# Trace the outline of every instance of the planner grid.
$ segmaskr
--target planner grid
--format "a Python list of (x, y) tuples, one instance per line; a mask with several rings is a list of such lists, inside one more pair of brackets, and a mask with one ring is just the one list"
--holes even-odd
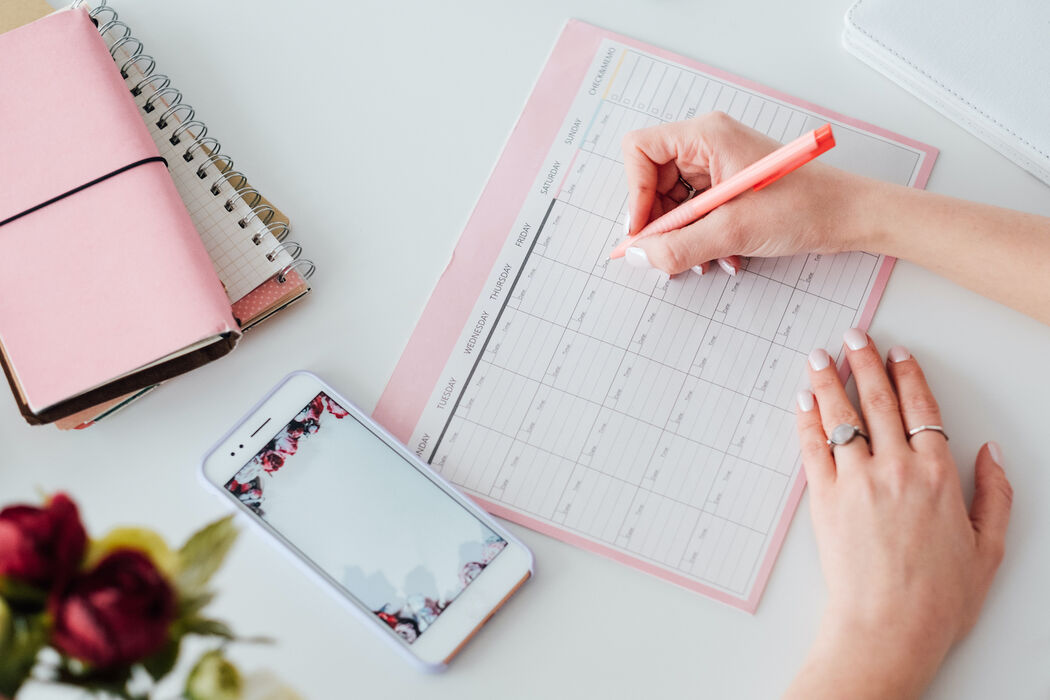
[[(441, 377), (408, 443), (441, 474), (498, 512), (579, 543), (591, 542), (680, 582), (692, 580), (730, 600), (750, 601), (800, 472), (793, 397), (805, 384), (805, 356), (817, 346), (841, 355), (841, 332), (860, 321), (884, 261), (865, 252), (750, 260), (735, 278), (716, 269), (702, 276), (690, 273), (672, 277), (607, 259), (609, 251), (622, 239), (627, 192), (620, 143), (627, 131), (719, 109), (779, 141), (789, 141), (829, 120), (822, 115), (741, 85), (605, 39), (601, 43), (546, 161), (558, 175), (546, 200), (529, 195)], [(836, 136), (848, 143), (854, 161), (892, 161), (900, 184), (913, 184), (922, 163), (922, 151), (833, 118)], [(513, 257), (523, 240), (522, 221), (541, 221), (526, 237), (527, 253)], [(603, 61), (610, 65), (599, 92), (596, 87)], [(586, 105), (589, 123), (577, 116)]]

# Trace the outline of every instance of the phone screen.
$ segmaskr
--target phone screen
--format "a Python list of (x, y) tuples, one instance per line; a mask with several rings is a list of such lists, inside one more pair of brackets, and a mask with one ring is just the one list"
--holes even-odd
[(225, 484), (226, 488), (407, 642), (412, 644), (504, 549), (508, 543), (454, 500), (323, 391), (313, 399)]

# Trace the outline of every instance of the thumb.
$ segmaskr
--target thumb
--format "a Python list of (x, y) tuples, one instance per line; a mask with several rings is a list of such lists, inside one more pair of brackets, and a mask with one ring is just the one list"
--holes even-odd
[(734, 250), (735, 238), (730, 206), (722, 206), (692, 224), (660, 235), (644, 237), (631, 245), (644, 251), (648, 264), (669, 274), (678, 274), (709, 261), (731, 256), (740, 251)]
[(991, 567), (993, 571), (997, 568), (1003, 556), (1004, 542), (1012, 504), (1013, 491), (1002, 467), (1002, 452), (997, 442), (987, 442), (980, 450), (977, 456), (975, 467), (975, 491), (970, 512), (970, 516), (977, 538), (978, 551)]

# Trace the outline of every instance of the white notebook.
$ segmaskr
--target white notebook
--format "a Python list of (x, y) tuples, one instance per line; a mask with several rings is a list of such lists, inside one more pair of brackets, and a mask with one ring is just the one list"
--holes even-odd
[(1050, 3), (1045, 0), (920, 0), (858, 0), (847, 12), (843, 40), (846, 49), (976, 135), (998, 151), (1045, 182), (1050, 183)]
[[(120, 19), (117, 10), (105, 0), (79, 1), (72, 5), (94, 6), (89, 12), (132, 94), (160, 154), (166, 159), (169, 171), (206, 248), (242, 327), (249, 325), (268, 312), (265, 284), (274, 279), (309, 277), (314, 269), (313, 262), (299, 258), (302, 248), (298, 243), (284, 240), (290, 229), (287, 218), (249, 184), (247, 177), (237, 169), (232, 158), (220, 151), (222, 145), (173, 81), (158, 70), (158, 61), (144, 50), (144, 45)], [(299, 297), (285, 291), (290, 287), (306, 285), (284, 285), (280, 296)]]

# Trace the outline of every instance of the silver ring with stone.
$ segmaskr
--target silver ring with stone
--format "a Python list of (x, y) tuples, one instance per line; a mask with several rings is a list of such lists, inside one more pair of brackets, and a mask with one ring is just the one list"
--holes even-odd
[(907, 435), (908, 439), (921, 432), (926, 431), (933, 431), (940, 432), (947, 442), (949, 439), (943, 427), (939, 425), (921, 425), (907, 431)]
[(850, 443), (855, 437), (860, 436), (870, 443), (868, 435), (858, 426), (847, 423), (843, 423), (834, 427), (826, 441), (827, 445), (832, 448)]

